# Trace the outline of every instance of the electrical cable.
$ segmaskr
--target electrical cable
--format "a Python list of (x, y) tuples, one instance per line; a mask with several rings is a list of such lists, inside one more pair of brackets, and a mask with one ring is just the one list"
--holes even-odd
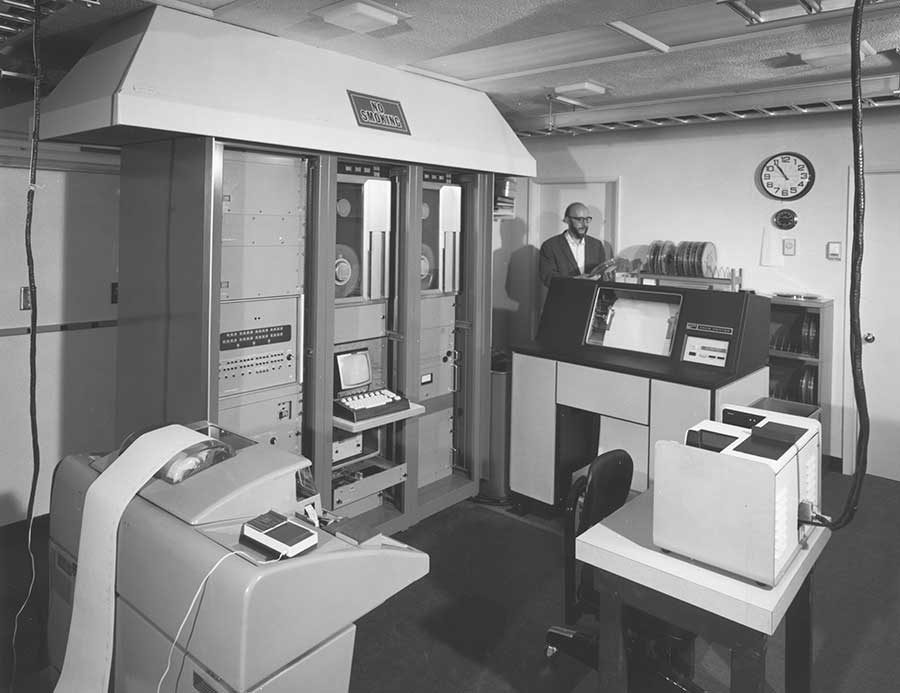
[(860, 44), (863, 10), (867, 0), (855, 0), (851, 24), (851, 61), (853, 172), (854, 182), (853, 227), (849, 300), (850, 328), (850, 361), (858, 419), (858, 431), (855, 451), (856, 465), (850, 491), (840, 516), (834, 520), (820, 514), (814, 515), (810, 524), (822, 526), (834, 531), (847, 526), (852, 520), (858, 508), (867, 467), (867, 457), (870, 423), (862, 366), (862, 342), (860, 322), (860, 306), (864, 237), (865, 201), (865, 173), (862, 123), (861, 68)]
[(182, 632), (205, 586), (212, 575), (225, 560), (232, 556), (243, 556), (252, 562), (257, 565), (264, 565), (275, 562), (282, 559), (283, 555), (268, 561), (258, 562), (246, 553), (242, 551), (231, 551), (218, 559), (218, 561), (213, 565), (200, 582), (181, 623), (174, 637), (168, 653), (166, 666), (158, 682), (156, 689), (156, 693), (161, 693), (161, 688), (164, 680), (171, 669), (172, 657)]
[(40, 0), (34, 0), (34, 18), (32, 28), (32, 49), (34, 66), (33, 115), (29, 169), (29, 182), (26, 197), (26, 213), (24, 233), (29, 292), (31, 304), (29, 339), (29, 374), (30, 422), (32, 442), (33, 470), (26, 515), (27, 532), (26, 549), (29, 556), (30, 570), (29, 584), (25, 598), (15, 616), (11, 641), (12, 657), (9, 690), (13, 693), (17, 668), (16, 645), (20, 619), (33, 593), (36, 576), (34, 556), (32, 548), (32, 537), (36, 491), (40, 472), (40, 457), (36, 405), (36, 346), (38, 302), (31, 234), (33, 216), (39, 142), (42, 70), (40, 56), (40, 31), (41, 21)]

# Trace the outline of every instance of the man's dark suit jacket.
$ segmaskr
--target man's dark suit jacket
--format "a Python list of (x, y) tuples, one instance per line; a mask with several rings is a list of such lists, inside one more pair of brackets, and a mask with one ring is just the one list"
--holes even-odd
[[(542, 283), (548, 287), (553, 276), (571, 277), (581, 274), (566, 237), (566, 231), (552, 237), (543, 243), (540, 250), (539, 263), (539, 275)], [(599, 239), (585, 235), (585, 273), (589, 273), (606, 259), (604, 245)]]

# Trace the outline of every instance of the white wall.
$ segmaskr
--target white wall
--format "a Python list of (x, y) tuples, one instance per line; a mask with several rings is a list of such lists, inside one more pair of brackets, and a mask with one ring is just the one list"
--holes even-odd
[[(719, 264), (743, 268), (745, 288), (763, 292), (790, 291), (819, 294), (835, 299), (834, 363), (830, 444), (825, 449), (838, 456), (841, 449), (842, 372), (846, 351), (843, 333), (849, 211), (852, 195), (849, 176), (852, 152), (849, 112), (654, 129), (576, 137), (553, 137), (525, 140), (538, 164), (538, 179), (620, 179), (619, 240), (621, 249), (655, 240), (711, 240), (717, 245)], [(813, 191), (797, 201), (783, 204), (760, 193), (755, 184), (755, 173), (762, 160), (781, 150), (799, 151), (811, 159), (817, 173)], [(900, 109), (864, 112), (864, 136), (866, 168), (900, 167)], [(796, 256), (785, 257), (781, 268), (760, 265), (763, 229), (771, 228), (771, 215), (784, 206), (796, 210), (800, 224), (785, 236), (796, 238)], [(825, 259), (826, 241), (843, 241), (846, 259), (838, 262)], [(529, 244), (538, 245), (534, 229), (528, 229)]]
[[(115, 330), (116, 307), (110, 302), (110, 283), (116, 280), (118, 193), (117, 157), (82, 153), (77, 147), (42, 146), (42, 168), (38, 171), (32, 232), (38, 300), (37, 377), (37, 411), (41, 466), (34, 513), (47, 513), (53, 468), (62, 456), (72, 452), (109, 450), (113, 445)], [(0, 418), (3, 422), (3, 443), (0, 447), (0, 526), (25, 518), (33, 468), (29, 410), (29, 338), (25, 331), (30, 319), (30, 312), (18, 310), (19, 287), (28, 285), (24, 239), (25, 205), (28, 177), (25, 139), (6, 139), (0, 142), (0, 218), (5, 222), (0, 241)], [(59, 330), (59, 325), (78, 329)]]

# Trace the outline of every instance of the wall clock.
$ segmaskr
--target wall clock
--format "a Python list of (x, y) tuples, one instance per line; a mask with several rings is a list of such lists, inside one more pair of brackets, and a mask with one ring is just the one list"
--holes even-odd
[(770, 197), (783, 200), (795, 200), (807, 194), (811, 189), (815, 180), (815, 171), (809, 159), (802, 155), (794, 152), (781, 152), (770, 157), (761, 164), (758, 173), (758, 182), (762, 191)]

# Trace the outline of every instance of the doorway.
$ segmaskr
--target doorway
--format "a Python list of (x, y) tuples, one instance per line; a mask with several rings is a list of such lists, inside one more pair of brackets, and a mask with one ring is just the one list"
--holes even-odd
[[(618, 241), (619, 213), (619, 179), (592, 179), (586, 180), (564, 179), (538, 179), (531, 182), (529, 190), (528, 233), (528, 244), (538, 250), (542, 243), (565, 229), (563, 218), (565, 208), (573, 202), (581, 202), (587, 207), (592, 218), (589, 234), (609, 245), (614, 256), (620, 250)], [(535, 253), (534, 265), (531, 269), (533, 293), (530, 327), (532, 336), (536, 333), (546, 292), (538, 276), (537, 257)]]
[[(897, 460), (900, 443), (900, 410), (898, 396), (900, 380), (896, 366), (900, 361), (900, 329), (898, 325), (895, 297), (900, 295), (900, 274), (897, 270), (900, 244), (900, 170), (866, 171), (866, 205), (864, 246), (860, 306), (860, 326), (864, 337), (862, 353), (865, 384), (870, 418), (870, 437), (868, 447), (867, 473), (900, 481), (900, 465)], [(858, 427), (857, 414), (850, 365), (846, 362), (844, 370), (844, 398), (843, 445), (844, 473), (851, 473), (856, 467), (855, 450)], [(850, 245), (848, 241), (846, 253), (848, 272), (847, 286), (849, 290)], [(849, 311), (846, 311), (844, 335), (849, 336)]]

